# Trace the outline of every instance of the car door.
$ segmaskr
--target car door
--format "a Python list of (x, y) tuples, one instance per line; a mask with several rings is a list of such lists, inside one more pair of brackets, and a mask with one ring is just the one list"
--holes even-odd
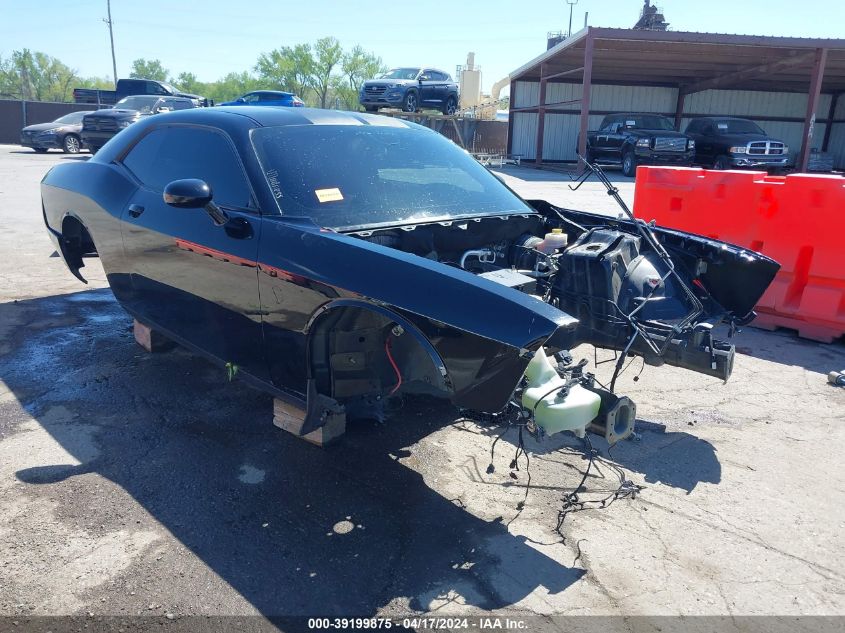
[[(153, 129), (138, 141), (119, 162), (139, 185), (123, 210), (121, 222), (125, 253), (129, 265), (134, 296), (132, 307), (138, 317), (227, 363), (232, 363), (259, 377), (266, 371), (262, 353), (257, 273), (257, 250), (261, 225), (248, 181), (233, 145), (227, 136), (215, 128), (181, 125), (164, 125)], [(208, 183), (213, 193), (213, 200), (230, 218), (223, 226), (216, 226), (204, 209), (175, 209), (164, 202), (162, 192), (170, 181), (196, 177)]]
[(433, 85), (434, 102), (439, 106), (445, 103), (447, 96), (448, 86), (449, 84), (447, 75), (439, 71), (432, 71), (431, 74)]
[(609, 136), (615, 128), (617, 124), (617, 119), (613, 117), (609, 117), (604, 120), (604, 125), (598, 131), (594, 137), (594, 141), (591, 148), (591, 152), (594, 159), (607, 160), (610, 155), (609, 147), (610, 143)]
[(437, 97), (437, 86), (439, 82), (434, 77), (435, 71), (426, 68), (420, 76), (419, 87), (420, 85), (420, 104), (430, 106), (439, 105)]

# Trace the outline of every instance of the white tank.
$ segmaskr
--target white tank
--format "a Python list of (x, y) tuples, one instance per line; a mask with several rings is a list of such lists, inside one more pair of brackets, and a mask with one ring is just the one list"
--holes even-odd
[(583, 437), (587, 425), (598, 416), (601, 401), (598, 395), (578, 385), (572, 385), (566, 398), (559, 398), (561, 390), (552, 390), (565, 384), (564, 380), (559, 376), (541, 347), (529, 363), (524, 373), (529, 383), (523, 393), (522, 406), (533, 411), (536, 404), (535, 422), (549, 435), (563, 431), (571, 431), (578, 437)]
[(566, 247), (568, 243), (568, 237), (560, 228), (554, 228), (551, 232), (546, 234), (542, 242), (535, 246), (536, 250), (548, 254), (554, 253), (555, 251)]

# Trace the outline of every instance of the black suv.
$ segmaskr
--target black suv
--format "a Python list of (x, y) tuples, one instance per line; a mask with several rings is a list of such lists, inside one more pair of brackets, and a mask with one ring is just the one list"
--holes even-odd
[(696, 141), (695, 163), (716, 169), (744, 168), (744, 167), (770, 169), (783, 168), (789, 166), (789, 149), (786, 143), (768, 135), (755, 123), (748, 119), (729, 117), (697, 117), (690, 121), (684, 132)]
[(436, 108), (448, 115), (454, 114), (459, 105), (459, 88), (448, 73), (432, 68), (407, 67), (393, 69), (375, 79), (364, 82), (360, 90), (359, 103), (369, 112), (373, 112), (382, 107), (391, 107), (400, 108), (406, 112), (415, 112), (423, 108)]
[(103, 145), (120, 131), (143, 117), (166, 112), (201, 107), (195, 99), (180, 97), (161, 97), (150, 95), (135, 95), (121, 99), (114, 107), (101, 110), (83, 116), (81, 134), (82, 140), (92, 153), (96, 153)]
[(619, 113), (605, 116), (598, 130), (588, 132), (586, 159), (591, 162), (610, 164), (621, 164), (624, 175), (632, 177), (636, 175), (636, 168), (638, 164), (656, 165), (667, 164), (687, 166), (691, 165), (695, 154), (695, 141), (686, 135), (676, 131), (671, 120), (664, 116), (647, 113)]

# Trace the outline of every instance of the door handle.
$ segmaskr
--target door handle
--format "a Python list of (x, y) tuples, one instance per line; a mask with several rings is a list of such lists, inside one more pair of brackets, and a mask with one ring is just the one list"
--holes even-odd
[(133, 218), (137, 218), (143, 213), (145, 209), (142, 205), (132, 204), (128, 208), (129, 215)]

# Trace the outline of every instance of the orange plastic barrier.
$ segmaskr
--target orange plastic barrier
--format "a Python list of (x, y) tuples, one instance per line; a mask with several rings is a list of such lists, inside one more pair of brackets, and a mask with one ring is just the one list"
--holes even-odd
[(634, 203), (634, 214), (646, 221), (655, 220), (657, 224), (719, 239), (766, 254), (783, 266), (756, 308), (759, 314), (753, 325), (771, 329), (785, 327), (796, 329), (802, 337), (827, 342), (845, 334), (845, 179), (839, 176), (796, 174), (783, 177), (769, 176), (764, 172), (740, 171), (715, 171), (691, 168), (642, 166), (638, 167)]

